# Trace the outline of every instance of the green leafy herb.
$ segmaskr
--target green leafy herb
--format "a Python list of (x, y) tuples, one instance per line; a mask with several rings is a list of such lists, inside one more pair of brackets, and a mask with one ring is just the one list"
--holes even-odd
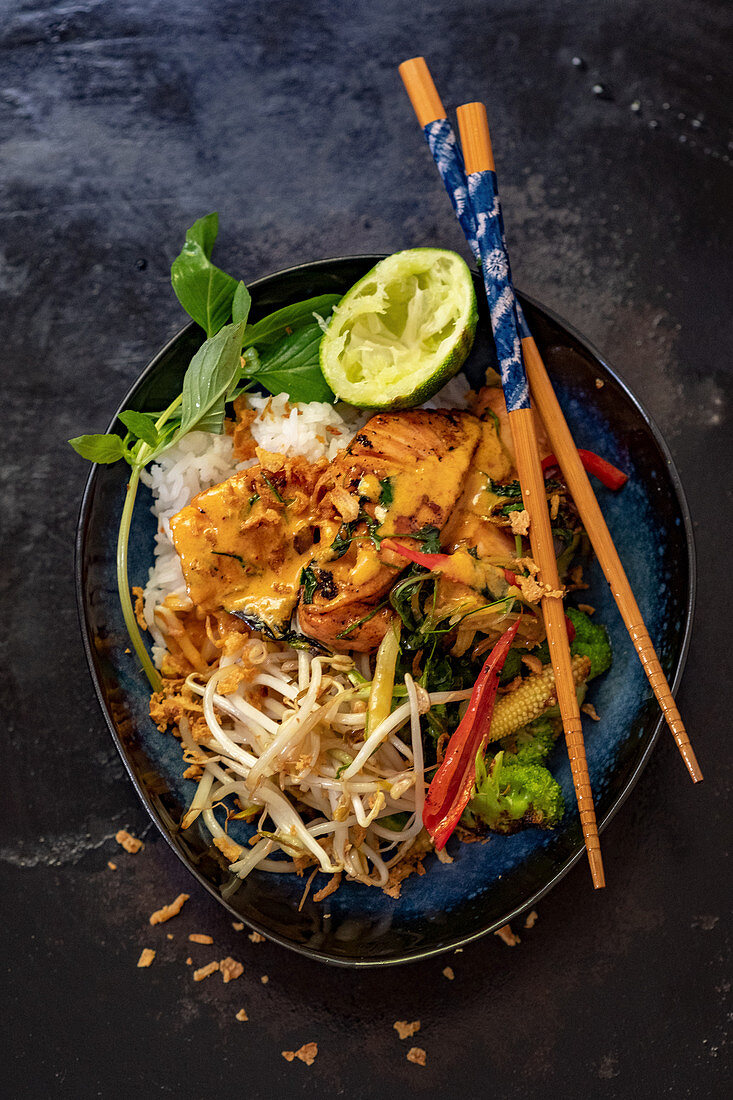
[(323, 333), (318, 324), (310, 324), (278, 340), (260, 354), (258, 365), (247, 363), (243, 369), (247, 376), (259, 383), (272, 394), (286, 393), (293, 402), (319, 401), (333, 403), (334, 397), (321, 372), (319, 360), (319, 348)]
[(436, 526), (430, 525), (426, 525), (417, 532), (409, 536), (423, 544), (424, 553), (439, 553), (441, 549), (440, 544), (440, 530)]
[(231, 314), (233, 323), (243, 322), (246, 324), (251, 306), (251, 296), (243, 281), (239, 281), (233, 296)]
[(250, 508), (253, 507), (256, 502), (260, 499), (260, 494), (256, 493), (250, 496), (248, 503)]
[(391, 478), (389, 477), (380, 480), (381, 491), (378, 502), (378, 505), (388, 509), (393, 502), (394, 491)]
[(253, 325), (248, 325), (245, 331), (245, 343), (263, 345), (273, 343), (302, 327), (312, 325), (314, 321), (314, 314), (327, 315), (340, 300), (340, 295), (327, 294), (308, 299), (285, 307), (270, 314)]
[(311, 604), (318, 586), (318, 580), (314, 571), (309, 567), (304, 567), (301, 572), (300, 583), (303, 587), (303, 593), (302, 602), (305, 604)]
[(209, 338), (214, 336), (231, 317), (233, 299), (238, 286), (237, 280), (219, 269), (212, 264), (210, 258), (218, 232), (218, 214), (213, 212), (195, 222), (187, 232), (184, 247), (171, 267), (171, 280), (174, 291), (184, 309), (204, 330)]
[(354, 531), (358, 521), (353, 521), (342, 524), (337, 533), (336, 537), (333, 541), (330, 548), (334, 553), (336, 559), (344, 555), (348, 550), (353, 540), (354, 535)]
[(153, 421), (148, 414), (132, 410), (125, 410), (120, 414), (119, 418), (132, 434), (141, 439), (151, 447), (156, 447), (159, 441), (159, 434)]
[(69, 440), (70, 444), (79, 455), (87, 460), (101, 464), (112, 464), (124, 456), (123, 440), (117, 435), (113, 434), (92, 434), (79, 436)]
[(226, 326), (204, 343), (194, 356), (184, 378), (182, 394), (182, 414), (178, 437), (182, 437), (205, 422), (207, 431), (222, 431), (226, 397), (238, 377), (240, 369), (240, 350), (244, 325), (240, 323)]

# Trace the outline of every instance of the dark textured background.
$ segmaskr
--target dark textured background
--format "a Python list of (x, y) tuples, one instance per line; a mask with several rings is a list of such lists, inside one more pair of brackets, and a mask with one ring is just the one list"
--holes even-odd
[[(439, 3), (134, 0), (6, 0), (0, 7), (0, 246), (2, 561), (2, 881), (3, 1091), (8, 1096), (124, 1097), (247, 1095), (598, 1097), (723, 1096), (730, 983), (727, 950), (730, 688), (730, 328), (731, 172), (729, 4), (698, 0), (543, 0)], [(668, 736), (603, 840), (609, 889), (594, 896), (582, 864), (541, 904), (538, 923), (513, 950), (492, 936), (453, 957), (386, 972), (352, 973), (325, 968), (233, 931), (227, 914), (199, 889), (149, 825), (107, 735), (84, 664), (74, 605), (71, 548), (86, 469), (63, 440), (82, 431), (102, 430), (122, 395), (152, 354), (183, 322), (168, 283), (168, 268), (192, 219), (215, 207), (222, 215), (218, 262), (246, 279), (307, 259), (430, 243), (464, 248), (395, 70), (399, 60), (426, 53), (447, 104), (480, 97), (488, 102), (517, 283), (583, 330), (620, 370), (655, 416), (675, 456), (696, 522), (701, 582), (693, 646), (679, 700), (708, 778), (694, 789)], [(245, 963), (245, 976), (225, 987), (217, 977), (195, 986), (185, 962), (189, 931), (211, 932), (215, 948), (190, 947), (197, 962), (231, 953)], [(419, 1018), (427, 1068), (409, 1065), (391, 1023)], [(155, 931), (147, 926), (148, 913), (181, 890), (193, 892), (181, 918)], [(315, 1038), (321, 1050), (312, 1068), (284, 1062), (279, 1052)], [(111, 839), (121, 825), (146, 838), (145, 851), (129, 857)], [(151, 970), (134, 968), (141, 947), (159, 948)], [(456, 972), (451, 984), (440, 973), (448, 961)], [(243, 1005), (251, 1022), (234, 1021)]]

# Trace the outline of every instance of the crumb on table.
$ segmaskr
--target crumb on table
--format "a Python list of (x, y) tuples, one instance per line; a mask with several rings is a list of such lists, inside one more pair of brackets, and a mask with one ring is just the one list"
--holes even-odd
[(406, 1058), (410, 1062), (424, 1067), (426, 1063), (426, 1052), (423, 1048), (413, 1047), (407, 1052)]
[(137, 968), (148, 968), (152, 963), (156, 954), (155, 950), (148, 948), (144, 948), (141, 953), (137, 963)]
[(395, 1021), (393, 1027), (398, 1033), (399, 1038), (402, 1040), (413, 1037), (420, 1029), (421, 1023), (419, 1020), (410, 1022), (404, 1021)]
[(313, 1064), (318, 1052), (318, 1046), (314, 1041), (303, 1045), (296, 1051), (282, 1051), (282, 1057), (291, 1063), (296, 1057), (305, 1064), (309, 1066)]
[(220, 960), (219, 967), (223, 981), (226, 984), (242, 975), (244, 969), (242, 964), (236, 960), (230, 957)]
[(181, 893), (177, 897), (173, 902), (152, 913), (149, 919), (149, 924), (154, 925), (165, 922), (179, 914), (184, 904), (189, 898), (189, 894)]
[(193, 972), (193, 980), (196, 982), (200, 982), (212, 974), (219, 970), (220, 965), (218, 961), (213, 961)]
[(139, 839), (130, 834), (127, 830), (121, 829), (115, 835), (115, 839), (127, 852), (132, 854), (136, 853), (144, 847), (143, 842)]
[(210, 935), (198, 933), (190, 933), (188, 937), (189, 941), (196, 943), (210, 945), (214, 943), (213, 939)]

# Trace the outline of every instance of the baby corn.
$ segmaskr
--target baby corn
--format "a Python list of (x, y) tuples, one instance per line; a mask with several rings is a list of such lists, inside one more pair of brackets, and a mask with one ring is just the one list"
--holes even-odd
[[(496, 703), (490, 729), (489, 741), (494, 741), (509, 735), (529, 722), (539, 717), (549, 707), (556, 703), (554, 670), (551, 665), (546, 665), (541, 672), (530, 675), (517, 689), (500, 697)], [(590, 657), (577, 655), (572, 658), (573, 679), (576, 687), (586, 680), (591, 668)]]

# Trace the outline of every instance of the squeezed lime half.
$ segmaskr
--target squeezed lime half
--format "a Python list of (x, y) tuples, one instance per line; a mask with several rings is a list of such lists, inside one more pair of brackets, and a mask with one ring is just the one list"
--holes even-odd
[(431, 397), (459, 372), (473, 345), (477, 320), (477, 307), (472, 277), (464, 260), (454, 251), (430, 248), (418, 248), (398, 252), (381, 261), (346, 293), (337, 306), (320, 346), (320, 363), (323, 375), (337, 397), (357, 407), (373, 409), (397, 409), (417, 406)]

